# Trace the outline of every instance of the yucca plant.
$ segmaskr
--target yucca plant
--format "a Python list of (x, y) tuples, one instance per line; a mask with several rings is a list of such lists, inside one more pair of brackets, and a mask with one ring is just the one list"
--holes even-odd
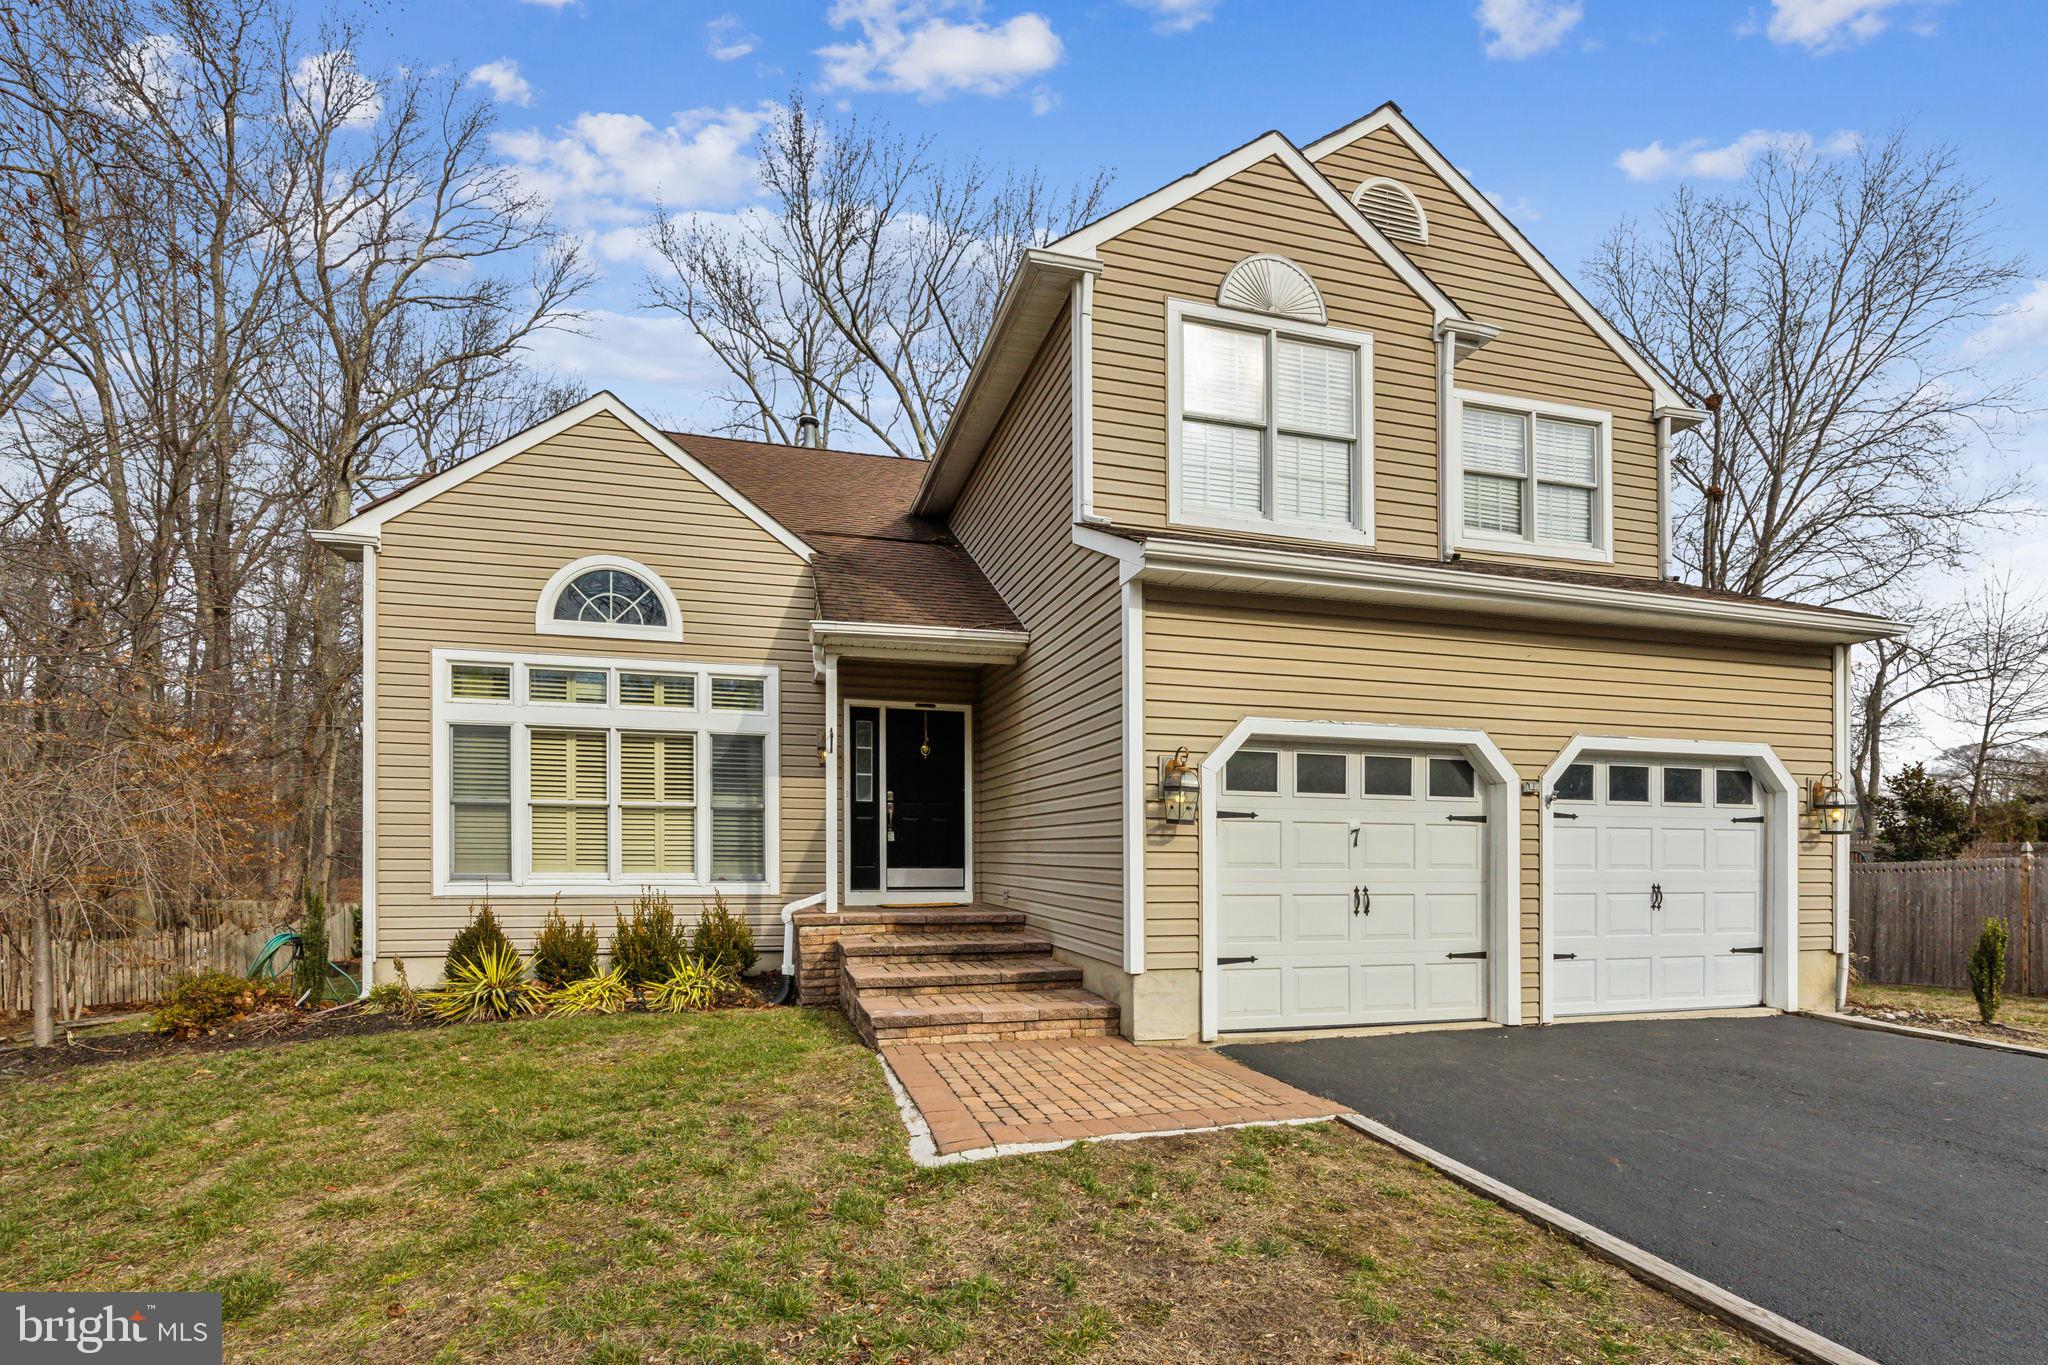
[(477, 958), (456, 964), (448, 973), (448, 984), (428, 997), (434, 1015), (448, 1023), (506, 1019), (538, 1012), (544, 1005), (546, 990), (526, 976), (526, 963), (509, 946), (487, 945)]
[(546, 1007), (551, 1014), (569, 1016), (593, 1014), (613, 1014), (624, 1011), (634, 1000), (635, 994), (623, 971), (616, 966), (596, 974), (571, 981), (547, 995)]
[(665, 978), (647, 987), (646, 998), (649, 1009), (670, 1013), (708, 1010), (716, 1007), (740, 988), (738, 974), (731, 964), (685, 959)]

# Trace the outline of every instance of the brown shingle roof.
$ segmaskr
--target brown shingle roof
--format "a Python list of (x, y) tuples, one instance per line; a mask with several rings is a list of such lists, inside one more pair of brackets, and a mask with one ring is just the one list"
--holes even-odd
[(821, 619), (972, 629), (1023, 629), (982, 572), (941, 523), (912, 515), (909, 509), (927, 467), (923, 461), (686, 433), (665, 434), (817, 552), (812, 565)]

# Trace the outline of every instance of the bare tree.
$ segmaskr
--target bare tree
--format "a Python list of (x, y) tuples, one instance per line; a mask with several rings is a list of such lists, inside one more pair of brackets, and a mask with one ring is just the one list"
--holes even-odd
[(1965, 781), (1969, 814), (1974, 819), (1985, 798), (1989, 779), (2007, 759), (2026, 756), (2031, 747), (2048, 738), (2048, 612), (2008, 575), (1990, 580), (1965, 604), (1964, 615), (1972, 672), (1947, 692), (1944, 709), (1948, 719), (1967, 731), (1970, 740), (1954, 752)]
[[(542, 329), (574, 324), (574, 301), (592, 280), (575, 242), (556, 231), (543, 204), (491, 150), (492, 106), (464, 93), (459, 77), (415, 67), (373, 76), (355, 65), (353, 31), (328, 32), (312, 56), (280, 44), (275, 70), (284, 149), (280, 179), (267, 196), (274, 229), (289, 248), (288, 286), (301, 320), (289, 352), (298, 378), (270, 415), (308, 478), (318, 526), (336, 526), (349, 517), (355, 488), (381, 475), (425, 407), (445, 408), (467, 387), (500, 384), (517, 371), (526, 342)], [(301, 828), (305, 882), (331, 901), (335, 897), (335, 785), (355, 661), (343, 638), (348, 593), (341, 564), (309, 547), (310, 703), (302, 760), (306, 789)]]
[(725, 395), (732, 429), (787, 443), (798, 413), (816, 415), (825, 433), (846, 425), (899, 456), (931, 455), (1021, 252), (1064, 235), (1096, 216), (1109, 177), (1106, 171), (1071, 189), (1055, 190), (1035, 172), (995, 172), (981, 162), (949, 163), (936, 156), (931, 139), (912, 140), (852, 117), (834, 125), (821, 121), (799, 93), (765, 126), (756, 149), (767, 204), (727, 218), (677, 217), (660, 208), (647, 236), (662, 263), (646, 277), (644, 305), (684, 318), (732, 377)]
[(1881, 790), (1887, 741), (1912, 728), (1927, 702), (1979, 675), (1982, 665), (1971, 620), (1959, 605), (1934, 610), (1917, 603), (1887, 605), (1884, 613), (1894, 619), (1916, 622), (1910, 634), (1894, 639), (1879, 639), (1860, 648), (1853, 672), (1852, 780), (1861, 819), (1868, 823)]
[(1975, 533), (2012, 512), (2018, 476), (1977, 477), (1970, 458), (1972, 441), (1996, 434), (2018, 399), (2017, 387), (1988, 380), (1958, 358), (1956, 343), (2026, 277), (2023, 263), (1998, 248), (1992, 233), (1993, 205), (1963, 172), (1952, 147), (1913, 148), (1901, 130), (1837, 159), (1803, 148), (1780, 148), (1761, 155), (1738, 190), (1716, 196), (1682, 185), (1649, 229), (1628, 222), (1611, 235), (1587, 265), (1596, 293), (1626, 335), (1661, 362), (1687, 400), (1713, 414), (1702, 431), (1681, 437), (1674, 454), (1679, 561), (1709, 587), (1836, 602), (1905, 584), (1922, 568), (1958, 566)]

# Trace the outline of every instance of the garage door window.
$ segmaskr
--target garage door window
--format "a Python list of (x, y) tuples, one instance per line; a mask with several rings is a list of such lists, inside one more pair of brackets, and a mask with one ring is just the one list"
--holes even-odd
[(1576, 763), (1568, 766), (1553, 788), (1554, 799), (1569, 801), (1591, 801), (1594, 797), (1594, 766), (1586, 763)]
[(1363, 761), (1363, 793), (1368, 796), (1409, 797), (1413, 789), (1413, 760), (1406, 757), (1375, 755), (1366, 755)]
[(1649, 799), (1649, 767), (1637, 765), (1610, 765), (1608, 769), (1608, 801), (1618, 803), (1647, 803)]
[(1662, 770), (1664, 804), (1697, 805), (1703, 802), (1702, 770), (1697, 768), (1672, 766)]
[(1344, 754), (1312, 753), (1298, 753), (1295, 758), (1295, 790), (1298, 795), (1342, 796), (1348, 793), (1348, 763)]
[(1752, 774), (1744, 769), (1719, 769), (1716, 774), (1716, 804), (1726, 806), (1746, 806), (1754, 804), (1754, 780)]
[(1471, 797), (1475, 791), (1475, 777), (1472, 765), (1464, 759), (1431, 758), (1429, 773), (1429, 793), (1430, 797), (1459, 799)]
[(1231, 791), (1245, 793), (1274, 793), (1278, 791), (1278, 754), (1270, 751), (1241, 751), (1228, 760), (1225, 776), (1226, 786)]

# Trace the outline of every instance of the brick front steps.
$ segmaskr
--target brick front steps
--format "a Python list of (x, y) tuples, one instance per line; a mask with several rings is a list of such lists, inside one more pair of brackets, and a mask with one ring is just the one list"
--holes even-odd
[(806, 1004), (838, 1003), (868, 1044), (976, 1042), (1115, 1035), (1118, 1023), (1117, 1006), (1080, 988), (1081, 971), (1054, 958), (1050, 941), (1026, 928), (1023, 912), (972, 906), (800, 913), (796, 917), (799, 1000)]

